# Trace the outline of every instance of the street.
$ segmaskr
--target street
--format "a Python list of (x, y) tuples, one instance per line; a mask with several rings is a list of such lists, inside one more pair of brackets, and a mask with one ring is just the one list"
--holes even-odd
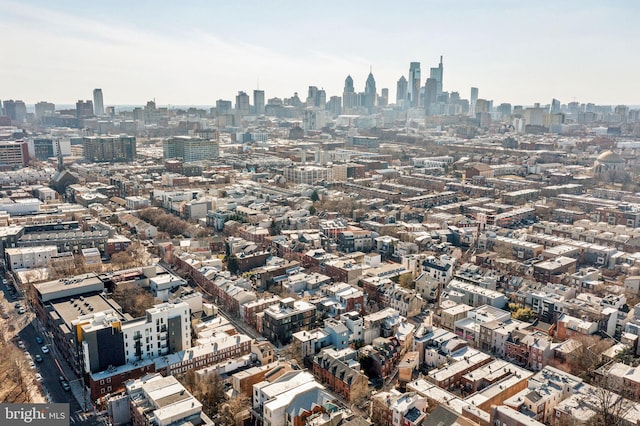
[[(45, 399), (52, 403), (69, 403), (70, 424), (87, 426), (107, 423), (100, 414), (92, 411), (85, 413), (78, 400), (82, 401), (82, 381), (74, 376), (70, 367), (56, 357), (57, 351), (47, 335), (38, 331), (43, 329), (27, 302), (17, 290), (9, 292), (7, 286), (3, 285), (1, 301), (4, 310), (7, 314), (6, 322), (15, 326), (15, 337), (14, 342), (21, 340), (25, 347), (24, 351), (30, 354), (33, 359), (39, 354), (42, 358), (42, 362), (36, 362), (36, 371), (42, 375), (41, 385)], [(59, 379), (61, 375), (68, 381), (71, 387), (70, 391), (65, 391)], [(19, 314), (14, 305), (18, 302), (27, 310), (24, 314)], [(43, 353), (42, 346), (46, 346), (50, 349), (48, 353)], [(40, 345), (36, 340), (37, 336), (44, 340)]]

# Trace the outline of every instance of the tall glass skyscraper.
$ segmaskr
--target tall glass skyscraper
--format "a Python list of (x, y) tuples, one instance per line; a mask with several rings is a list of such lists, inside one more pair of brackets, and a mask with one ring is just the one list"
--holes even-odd
[(93, 100), (94, 114), (97, 116), (104, 116), (105, 114), (102, 90), (99, 88), (97, 88), (93, 90)]

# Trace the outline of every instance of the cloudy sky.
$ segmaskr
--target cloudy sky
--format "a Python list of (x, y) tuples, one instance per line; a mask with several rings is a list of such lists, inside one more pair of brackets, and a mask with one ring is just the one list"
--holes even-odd
[(362, 90), (371, 66), (379, 89), (388, 87), (394, 100), (397, 78), (408, 73), (409, 61), (421, 61), (423, 81), (428, 75), (428, 68), (437, 66), (440, 54), (444, 56), (444, 91), (459, 91), (462, 98), (468, 98), (471, 85), (479, 88), (481, 98), (516, 104), (549, 103), (554, 96), (564, 103), (574, 101), (604, 104), (640, 104), (640, 24), (640, 1), (547, 0), (525, 1), (506, 0), (338, 1), (219, 0), (183, 1), (146, 0), (112, 1), (31, 0), (13, 1), (0, 0), (0, 99), (21, 99), (30, 104), (43, 99), (61, 104), (73, 103), (78, 99), (90, 99), (93, 88), (102, 87), (106, 105), (142, 104), (154, 97), (159, 105), (213, 105), (216, 99), (233, 99), (240, 89), (250, 94), (259, 84), (268, 97), (287, 97), (298, 91), (303, 99), (310, 84), (326, 89), (328, 96), (341, 95), (345, 77), (350, 73), (357, 90)]

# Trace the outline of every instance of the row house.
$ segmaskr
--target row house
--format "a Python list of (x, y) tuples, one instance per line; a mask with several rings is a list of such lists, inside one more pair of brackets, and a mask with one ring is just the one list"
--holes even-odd
[(316, 306), (317, 312), (319, 316), (326, 316), (338, 318), (343, 314), (347, 312), (363, 312), (365, 307), (364, 300), (364, 295), (361, 290), (344, 283), (339, 283), (331, 286), (326, 286), (322, 288), (321, 293), (311, 298), (309, 301)]
[(313, 373), (317, 380), (342, 397), (347, 401), (351, 401), (351, 391), (353, 388), (367, 386), (368, 378), (360, 372), (360, 364), (356, 361), (357, 352), (354, 350), (346, 349), (342, 351), (336, 351), (332, 349), (325, 349), (313, 358)]
[(251, 353), (251, 338), (242, 334), (238, 334), (231, 336), (223, 333), (203, 339), (199, 339), (201, 344), (188, 349), (155, 359), (155, 370), (166, 375), (177, 375), (185, 373), (193, 369), (198, 370), (233, 358), (237, 358)]
[(598, 324), (594, 322), (580, 319), (566, 314), (564, 314), (557, 320), (557, 326), (555, 335), (557, 339), (564, 340), (573, 336), (582, 335), (586, 336), (595, 334), (598, 330)]
[(232, 280), (222, 276), (217, 276), (210, 285), (204, 286), (210, 293), (217, 304), (225, 306), (225, 310), (230, 314), (236, 316), (240, 316), (240, 306), (244, 304), (248, 303), (257, 299), (256, 293), (251, 290), (251, 284), (249, 280), (241, 279)]
[(428, 256), (422, 263), (422, 272), (442, 285), (443, 289), (453, 277), (454, 271), (456, 264), (456, 259), (447, 255), (443, 255), (438, 258), (434, 256)]
[(543, 332), (526, 330), (515, 330), (510, 333), (505, 344), (505, 358), (512, 360), (517, 364), (525, 366), (531, 370), (538, 371), (545, 367), (553, 355), (551, 348), (552, 342), (552, 338)]
[(330, 260), (324, 263), (324, 273), (335, 281), (338, 282), (343, 282), (354, 285), (362, 278), (364, 273), (368, 266), (352, 258), (342, 258), (338, 259)]
[(560, 256), (554, 259), (541, 262), (539, 262), (533, 265), (533, 276), (536, 281), (544, 283), (550, 283), (558, 284), (566, 274), (573, 274), (576, 270), (576, 260), (569, 257)]
[(449, 284), (443, 296), (443, 299), (448, 299), (460, 304), (466, 304), (475, 307), (486, 305), (490, 305), (499, 308), (504, 308), (507, 304), (507, 300), (505, 294), (493, 290), (487, 289), (455, 279), (453, 279)]
[(528, 387), (504, 401), (504, 405), (518, 412), (525, 412), (529, 414), (528, 418), (540, 422), (548, 424), (552, 420), (554, 413), (554, 409), (559, 403), (572, 395), (577, 394), (584, 385), (582, 379), (550, 366), (547, 366), (528, 380)]
[(492, 360), (491, 356), (473, 349), (468, 349), (465, 353), (463, 357), (456, 362), (430, 371), (427, 375), (426, 380), (443, 389), (451, 389), (460, 385), (462, 377), (468, 373), (475, 370), (488, 363)]
[(273, 305), (278, 304), (281, 299), (278, 295), (271, 295), (270, 296), (261, 298), (245, 303), (240, 306), (241, 316), (246, 324), (250, 325), (251, 327), (256, 328), (257, 322), (257, 314), (264, 311), (267, 308)]
[(387, 378), (394, 372), (394, 368), (401, 357), (403, 347), (395, 337), (388, 338), (384, 337), (377, 337), (371, 345), (364, 346), (359, 352), (360, 357), (367, 357), (371, 362), (372, 367), (378, 377)]
[(283, 344), (289, 343), (294, 333), (305, 330), (307, 331), (311, 329), (316, 320), (316, 310), (315, 306), (307, 302), (290, 298), (279, 300), (279, 303), (268, 307), (262, 313), (262, 334), (271, 341)]
[(403, 288), (394, 283), (389, 283), (379, 290), (380, 292), (380, 305), (383, 307), (388, 307), (394, 309), (400, 313), (400, 315), (407, 317), (413, 317), (420, 314), (425, 304), (420, 294), (418, 294), (415, 290)]

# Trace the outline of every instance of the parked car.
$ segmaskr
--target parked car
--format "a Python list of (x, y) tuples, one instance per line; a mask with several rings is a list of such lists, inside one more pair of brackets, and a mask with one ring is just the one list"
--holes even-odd
[(35, 357), (35, 361), (39, 363), (43, 361), (43, 359), (41, 355), (40, 354), (36, 354)]
[(50, 349), (46, 346), (42, 346), (41, 349), (44, 354), (46, 354), (50, 352)]
[(43, 376), (39, 373), (37, 373), (36, 372), (35, 377), (37, 381), (41, 381), (43, 380)]
[(22, 307), (21, 307), (18, 309), (18, 313), (21, 315), (26, 313), (26, 310)]
[(17, 344), (20, 349), (25, 349), (25, 346), (23, 341), (22, 340), (18, 340)]
[(70, 386), (68, 382), (64, 381), (62, 382), (61, 383), (62, 387), (65, 391), (69, 391), (70, 390)]
[(35, 338), (37, 344), (40, 345), (43, 343), (43, 339), (39, 336), (36, 336), (36, 340)]

